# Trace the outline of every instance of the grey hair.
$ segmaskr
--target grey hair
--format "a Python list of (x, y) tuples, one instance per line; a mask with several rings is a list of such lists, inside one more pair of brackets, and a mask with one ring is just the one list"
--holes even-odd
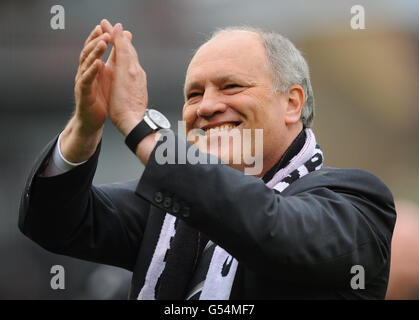
[(305, 102), (302, 109), (301, 118), (304, 126), (308, 128), (312, 126), (314, 114), (314, 98), (311, 84), (308, 64), (300, 52), (289, 39), (275, 32), (267, 32), (257, 28), (245, 26), (230, 27), (218, 29), (210, 36), (209, 40), (220, 34), (232, 31), (248, 31), (253, 32), (259, 35), (266, 50), (267, 59), (273, 74), (273, 83), (275, 91), (279, 90), (281, 93), (285, 93), (293, 85), (297, 84), (301, 86), (304, 92), (305, 98)]

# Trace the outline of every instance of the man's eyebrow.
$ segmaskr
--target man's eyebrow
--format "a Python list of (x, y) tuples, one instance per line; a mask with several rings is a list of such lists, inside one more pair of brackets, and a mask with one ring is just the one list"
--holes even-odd
[[(237, 81), (239, 82), (243, 82), (252, 83), (252, 81), (246, 77), (242, 75), (238, 75), (233, 74), (229, 75), (225, 75), (216, 77), (212, 81), (216, 83), (223, 83), (231, 81), (233, 82)], [(185, 96), (185, 98), (188, 92), (196, 89), (200, 89), (202, 86), (200, 81), (193, 81), (185, 86), (184, 88), (184, 92)]]
[(184, 90), (184, 94), (186, 98), (187, 93), (193, 90), (201, 88), (203, 86), (200, 83), (200, 81), (194, 81), (192, 82), (187, 85), (185, 85)]

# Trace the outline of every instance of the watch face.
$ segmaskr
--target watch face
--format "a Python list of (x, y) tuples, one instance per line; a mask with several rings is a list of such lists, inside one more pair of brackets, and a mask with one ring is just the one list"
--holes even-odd
[(156, 110), (152, 109), (148, 109), (148, 113), (147, 114), (152, 121), (159, 127), (165, 129), (169, 129), (170, 127), (170, 123), (166, 117), (163, 114)]

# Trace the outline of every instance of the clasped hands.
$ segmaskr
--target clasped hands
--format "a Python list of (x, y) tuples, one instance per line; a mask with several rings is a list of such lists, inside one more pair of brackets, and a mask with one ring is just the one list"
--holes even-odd
[[(123, 30), (122, 24), (118, 23), (112, 26), (108, 20), (104, 19), (92, 31), (85, 42), (79, 58), (79, 65), (75, 79), (74, 91), (76, 104), (73, 116), (62, 133), (60, 147), (63, 155), (69, 162), (81, 162), (87, 160), (94, 152), (101, 139), (104, 125), (108, 116), (120, 132), (125, 136), (142, 120), (148, 103), (148, 98), (146, 74), (139, 62), (137, 53), (131, 42), (133, 36), (129, 31)], [(139, 144), (137, 150), (143, 145), (142, 152), (138, 151), (137, 155), (145, 164), (155, 144), (155, 140), (150, 135)], [(102, 58), (110, 43), (113, 47), (106, 63)]]
[[(104, 124), (108, 116), (121, 133), (126, 135), (143, 117), (148, 101), (146, 74), (139, 63), (138, 57), (135, 49), (131, 42), (132, 36), (129, 31), (124, 31), (120, 22), (113, 26), (104, 18), (100, 23), (91, 33), (85, 43), (80, 55), (80, 62), (75, 81), (76, 116), (78, 116), (85, 126), (86, 132), (98, 131)], [(114, 45), (106, 63), (102, 61), (102, 56), (106, 51), (109, 44)]]

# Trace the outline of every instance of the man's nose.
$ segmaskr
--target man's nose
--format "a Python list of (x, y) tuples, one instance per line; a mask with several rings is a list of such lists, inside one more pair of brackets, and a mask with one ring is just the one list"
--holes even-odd
[(212, 116), (217, 113), (221, 113), (225, 112), (227, 108), (226, 104), (220, 101), (215, 93), (209, 92), (208, 93), (208, 89), (205, 93), (197, 110), (197, 115), (201, 117), (207, 118)]

